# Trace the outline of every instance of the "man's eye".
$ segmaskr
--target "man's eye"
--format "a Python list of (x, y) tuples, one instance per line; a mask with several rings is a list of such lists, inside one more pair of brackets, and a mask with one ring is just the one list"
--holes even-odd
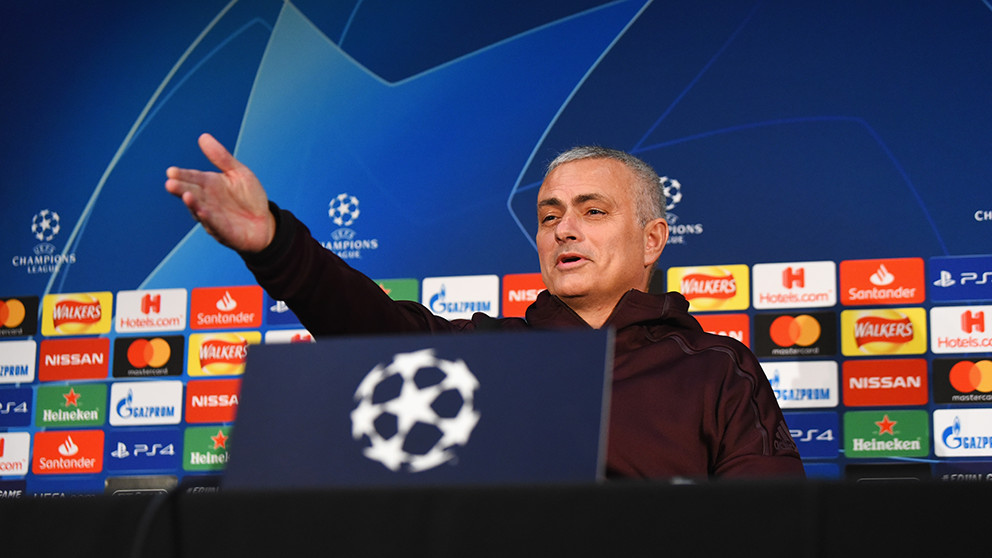
[(605, 211), (600, 210), (595, 208), (587, 211), (587, 214), (594, 215), (605, 215)]
[(555, 219), (557, 217), (554, 215), (547, 215), (543, 217), (542, 216), (541, 221), (542, 223), (546, 223), (551, 221)]

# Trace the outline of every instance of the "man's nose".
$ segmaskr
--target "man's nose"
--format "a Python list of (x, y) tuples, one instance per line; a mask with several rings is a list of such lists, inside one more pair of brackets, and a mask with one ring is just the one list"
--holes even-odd
[(579, 240), (581, 228), (577, 218), (572, 213), (567, 213), (561, 217), (555, 229), (555, 234), (556, 238), (559, 242)]

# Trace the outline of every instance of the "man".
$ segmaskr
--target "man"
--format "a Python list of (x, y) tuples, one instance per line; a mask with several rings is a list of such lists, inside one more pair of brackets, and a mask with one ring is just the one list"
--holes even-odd
[(637, 478), (803, 476), (802, 464), (771, 389), (752, 352), (732, 339), (705, 333), (687, 312), (688, 302), (677, 292), (659, 296), (646, 293), (649, 280), (667, 240), (668, 230), (657, 174), (641, 160), (621, 152), (599, 148), (576, 148), (553, 161), (538, 193), (539, 230), (536, 238), (542, 276), (547, 288), (528, 309), (525, 318), (496, 319), (480, 313), (467, 320), (444, 320), (415, 302), (393, 302), (375, 283), (323, 248), (293, 215), (269, 202), (256, 176), (206, 133), (199, 139), (200, 148), (221, 173), (168, 168), (165, 190), (180, 197), (203, 227), (221, 243), (238, 251), (260, 284), (276, 299), (284, 300), (314, 335), (414, 332), (445, 332), (499, 329), (510, 330), (615, 327), (615, 350), (607, 456), (608, 476)]

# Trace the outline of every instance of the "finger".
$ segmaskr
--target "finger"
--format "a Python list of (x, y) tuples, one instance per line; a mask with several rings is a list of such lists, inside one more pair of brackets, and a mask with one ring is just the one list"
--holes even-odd
[(211, 163), (223, 172), (235, 170), (243, 166), (221, 143), (208, 133), (203, 133), (198, 140), (198, 144), (201, 150)]

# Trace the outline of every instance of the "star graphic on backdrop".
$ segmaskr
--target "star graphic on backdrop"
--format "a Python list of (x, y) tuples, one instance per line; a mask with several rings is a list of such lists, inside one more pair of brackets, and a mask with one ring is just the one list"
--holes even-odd
[(891, 421), (886, 413), (881, 421), (876, 421), (875, 423), (879, 428), (878, 434), (880, 435), (888, 433), (889, 434), (894, 435), (894, 427), (898, 421)]
[(213, 449), (221, 448), (226, 449), (226, 443), (229, 437), (224, 434), (222, 430), (219, 430), (216, 436), (211, 436), (211, 440), (215, 443)]
[(74, 388), (70, 388), (70, 392), (62, 394), (65, 399), (65, 407), (73, 406), (78, 407), (78, 400), (81, 394), (75, 393)]

